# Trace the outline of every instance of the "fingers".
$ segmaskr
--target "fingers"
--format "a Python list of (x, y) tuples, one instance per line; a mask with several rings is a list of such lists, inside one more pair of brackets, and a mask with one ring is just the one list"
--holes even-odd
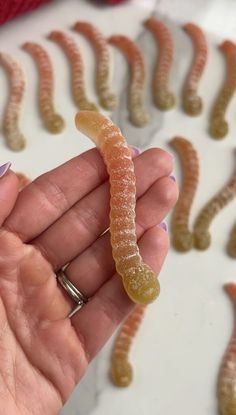
[(0, 178), (0, 226), (1, 226), (12, 210), (15, 204), (18, 195), (19, 189), (19, 184), (16, 174), (9, 170), (1, 177)]
[[(93, 243), (109, 226), (109, 187), (107, 182), (106, 182), (89, 194), (76, 204), (67, 212), (53, 225), (37, 238), (33, 241), (52, 265), (55, 270), (64, 265)], [(165, 173), (169, 174), (172, 167), (172, 159), (168, 154), (160, 150), (149, 150), (134, 160), (137, 180), (137, 196), (139, 197), (147, 191), (150, 186)]]
[[(66, 270), (66, 274), (70, 281), (83, 293), (88, 297), (93, 296), (96, 292), (115, 272), (115, 265), (112, 256), (110, 241), (110, 233), (108, 232), (98, 239), (68, 265)], [(152, 187), (138, 200), (136, 208), (136, 234), (138, 239), (142, 236), (145, 231), (161, 222), (165, 217), (170, 209), (174, 204), (177, 198), (177, 188), (174, 182), (169, 178), (163, 178), (154, 183)], [(164, 243), (164, 249), (166, 249), (168, 237), (160, 232), (162, 239), (159, 244)], [(157, 266), (160, 270), (163, 260), (163, 256), (158, 253), (157, 258)]]
[[(8, 228), (18, 235), (25, 242), (31, 240), (40, 234), (59, 218), (76, 203), (107, 179), (107, 172), (103, 161), (98, 151), (94, 149), (82, 154), (59, 167), (41, 176), (24, 189), (19, 196), (14, 211), (8, 219), (6, 224)], [(167, 175), (172, 171), (172, 157), (167, 153), (158, 149), (145, 151), (146, 155), (135, 158), (134, 163), (138, 171), (142, 168), (144, 161), (146, 164), (147, 173), (153, 177)], [(157, 168), (158, 173), (154, 170)]]
[[(103, 285), (97, 293), (72, 319), (72, 323), (79, 337), (83, 339), (83, 342), (88, 359), (91, 360), (99, 351), (120, 323), (132, 309), (134, 305), (124, 291), (121, 279), (116, 273), (107, 283)], [(140, 241), (140, 251), (145, 261), (158, 273), (160, 270), (160, 262), (163, 262), (167, 252), (168, 245), (166, 232), (159, 228), (155, 227), (148, 230), (143, 236)]]

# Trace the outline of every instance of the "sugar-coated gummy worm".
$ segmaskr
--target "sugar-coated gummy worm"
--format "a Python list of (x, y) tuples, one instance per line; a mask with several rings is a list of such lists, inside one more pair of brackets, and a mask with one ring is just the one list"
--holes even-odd
[(110, 68), (110, 57), (109, 50), (107, 42), (105, 38), (98, 28), (91, 24), (87, 22), (77, 21), (73, 27), (74, 30), (87, 38), (94, 50), (96, 55), (96, 88), (99, 99), (100, 104), (104, 109), (109, 110), (114, 110), (117, 106), (118, 100), (114, 93), (110, 91), (109, 81), (111, 69)]
[(232, 283), (227, 283), (229, 284), (225, 284), (224, 288), (227, 293), (232, 301), (234, 308), (234, 316), (235, 320), (233, 332), (232, 336), (222, 361), (218, 377), (217, 393), (218, 395), (218, 403), (220, 415), (236, 415), (236, 284)]
[(142, 305), (136, 305), (134, 310), (131, 313), (125, 320), (122, 325), (115, 340), (112, 353), (111, 364), (111, 378), (114, 385), (121, 387), (125, 387), (129, 386), (132, 381), (133, 377), (133, 370), (131, 365), (129, 361), (129, 354), (133, 340), (142, 321), (144, 316), (144, 312), (146, 307)]
[(110, 228), (112, 252), (118, 274), (122, 277), (124, 287), (128, 295), (134, 302), (142, 304), (147, 304), (153, 301), (159, 295), (159, 284), (155, 272), (147, 265), (143, 261), (138, 249), (135, 228), (135, 215), (136, 193), (134, 167), (130, 152), (125, 139), (122, 135), (120, 129), (109, 119), (99, 113), (91, 111), (81, 111), (76, 116), (76, 125), (79, 130), (93, 140), (101, 153), (108, 170), (110, 185)]
[(30, 183), (30, 179), (23, 173), (19, 172), (16, 172), (17, 178), (18, 176), (19, 184), (19, 191), (20, 191)]
[(11, 56), (5, 53), (0, 53), (0, 63), (4, 68), (8, 75), (10, 83), (10, 89), (8, 97), (8, 103), (7, 103), (3, 120), (3, 131), (6, 141), (6, 143), (11, 150), (18, 151), (22, 150), (25, 146), (26, 142), (24, 137), (20, 130), (19, 125), (20, 114), (24, 97), (26, 85), (25, 76), (22, 66)]
[(49, 132), (55, 134), (60, 133), (64, 129), (65, 125), (64, 121), (61, 115), (57, 114), (54, 109), (53, 99), (54, 85), (54, 78), (53, 67), (52, 62), (48, 53), (41, 45), (34, 43), (30, 42), (26, 42), (22, 47), (26, 51), (30, 53), (34, 59), (38, 67), (39, 77), (39, 107), (42, 119), (46, 127)]
[(84, 65), (82, 57), (80, 50), (78, 46), (72, 37), (60, 31), (52, 31), (48, 37), (50, 40), (54, 41), (60, 45), (67, 56), (69, 60), (71, 68), (72, 80), (72, 91), (75, 103), (80, 110), (98, 110), (96, 105), (88, 100), (85, 89), (84, 70)]
[(214, 197), (210, 200), (200, 212), (195, 221), (194, 226), (194, 245), (197, 249), (204, 250), (208, 248), (211, 242), (211, 236), (209, 230), (211, 223), (216, 215), (227, 205), (231, 202), (236, 195), (236, 169), (231, 179), (221, 191)]
[(229, 255), (233, 258), (236, 258), (236, 224), (235, 224), (232, 229), (230, 234), (229, 243), (228, 241), (227, 251)]
[(144, 107), (144, 98), (145, 76), (145, 68), (144, 59), (141, 51), (135, 43), (135, 42), (125, 36), (121, 35), (115, 35), (108, 38), (109, 43), (121, 50), (124, 55), (125, 55), (130, 67), (130, 78), (128, 96), (128, 102), (130, 122), (137, 127), (143, 127), (150, 121), (150, 117), (148, 113)]
[(210, 121), (210, 126), (209, 131), (211, 136), (216, 139), (220, 139), (224, 138), (227, 134), (229, 128), (228, 123), (225, 119), (225, 114), (228, 106), (232, 98), (236, 88), (236, 46), (233, 42), (226, 40), (219, 47), (223, 53), (225, 57), (226, 63), (226, 74), (225, 78), (224, 83), (217, 97), (211, 112)]
[(183, 28), (185, 31), (191, 38), (194, 45), (194, 58), (186, 80), (183, 91), (183, 108), (186, 113), (192, 116), (198, 115), (202, 112), (203, 106), (202, 98), (197, 95), (197, 90), (199, 82), (203, 74), (206, 65), (208, 52), (207, 43), (205, 35), (200, 27), (192, 23), (188, 23), (183, 26)]
[(172, 219), (172, 241), (173, 245), (177, 251), (184, 252), (189, 251), (193, 246), (193, 237), (192, 233), (189, 229), (189, 219), (191, 207), (194, 199), (198, 184), (199, 174), (199, 160), (197, 152), (190, 141), (181, 137), (174, 137), (170, 142), (171, 146), (176, 150), (180, 157), (182, 166), (183, 180), (178, 201), (174, 209)]
[(154, 70), (153, 83), (153, 95), (155, 104), (159, 109), (164, 110), (168, 110), (174, 107), (175, 103), (175, 98), (173, 93), (169, 89), (169, 81), (171, 70), (173, 65), (174, 47), (173, 37), (170, 31), (166, 25), (162, 22), (152, 17), (144, 22), (145, 27), (152, 32), (158, 45), (158, 57), (156, 66)]

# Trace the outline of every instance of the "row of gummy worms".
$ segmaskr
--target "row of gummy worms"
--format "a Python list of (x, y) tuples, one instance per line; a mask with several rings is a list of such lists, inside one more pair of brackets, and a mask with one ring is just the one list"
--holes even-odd
[[(130, 122), (137, 127), (143, 127), (151, 120), (144, 103), (145, 75), (145, 62), (142, 52), (135, 42), (123, 35), (113, 35), (107, 40), (97, 27), (87, 22), (76, 22), (72, 29), (84, 36), (93, 48), (96, 56), (96, 89), (100, 105), (107, 110), (114, 110), (118, 104), (118, 99), (111, 90), (110, 83), (110, 63), (109, 44), (119, 48), (126, 58), (130, 69), (130, 76), (128, 88), (128, 109)], [(154, 35), (158, 49), (157, 63), (154, 70), (152, 88), (154, 104), (162, 111), (171, 109), (175, 104), (175, 97), (169, 86), (174, 56), (174, 43), (172, 35), (168, 27), (162, 22), (152, 17), (144, 22), (144, 26)], [(18, 151), (24, 148), (26, 141), (20, 129), (19, 124), (20, 113), (26, 84), (23, 68), (13, 57), (5, 53), (0, 53), (0, 62), (9, 74), (11, 88), (3, 122), (3, 130), (7, 144), (13, 151)], [(39, 107), (41, 116), (46, 129), (51, 133), (59, 133), (66, 127), (62, 116), (56, 113), (53, 100), (54, 86), (54, 77), (53, 64), (46, 49), (37, 43), (27, 42), (23, 46), (24, 50), (31, 54), (37, 63), (39, 75)], [(195, 53), (193, 61), (184, 84), (182, 96), (182, 106), (185, 113), (194, 116), (198, 115), (202, 112), (203, 106), (202, 98), (198, 94), (198, 86), (207, 62), (207, 42), (203, 31), (196, 25), (192, 23), (184, 24), (184, 29), (192, 39)], [(226, 62), (226, 73), (225, 80), (211, 111), (209, 132), (213, 138), (218, 139), (225, 137), (228, 131), (228, 124), (225, 118), (227, 108), (236, 88), (236, 46), (233, 42), (226, 40), (219, 46), (224, 55)], [(84, 79), (84, 65), (82, 55), (77, 44), (71, 36), (61, 31), (52, 31), (47, 38), (58, 43), (68, 57), (71, 67), (71, 77), (72, 91), (75, 103), (80, 110), (98, 110), (97, 105), (90, 101), (87, 96)]]

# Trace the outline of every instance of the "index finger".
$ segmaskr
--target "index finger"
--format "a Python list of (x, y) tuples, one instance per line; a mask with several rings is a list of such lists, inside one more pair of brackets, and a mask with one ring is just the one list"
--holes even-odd
[[(108, 177), (106, 168), (102, 158), (96, 148), (86, 152), (71, 160), (51, 171), (42, 175), (25, 188), (20, 194), (17, 201), (14, 209), (4, 225), (10, 230), (17, 234), (25, 243), (35, 238), (44, 231), (57, 220), (76, 203), (109, 178)], [(147, 150), (142, 156), (134, 158), (135, 173), (143, 169), (143, 162), (146, 167), (146, 173), (149, 180), (153, 176), (155, 180), (171, 173), (172, 169), (172, 157), (167, 153), (160, 149)], [(145, 177), (141, 178), (145, 183)]]

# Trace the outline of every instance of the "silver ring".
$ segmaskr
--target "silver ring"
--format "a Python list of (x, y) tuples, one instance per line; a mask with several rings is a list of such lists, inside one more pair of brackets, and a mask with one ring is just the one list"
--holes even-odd
[(69, 295), (77, 304), (77, 305), (74, 310), (70, 313), (68, 317), (70, 318), (78, 311), (82, 308), (82, 306), (88, 302), (88, 298), (77, 289), (66, 276), (64, 271), (65, 270), (61, 269), (56, 273), (58, 280), (62, 287), (66, 290)]

